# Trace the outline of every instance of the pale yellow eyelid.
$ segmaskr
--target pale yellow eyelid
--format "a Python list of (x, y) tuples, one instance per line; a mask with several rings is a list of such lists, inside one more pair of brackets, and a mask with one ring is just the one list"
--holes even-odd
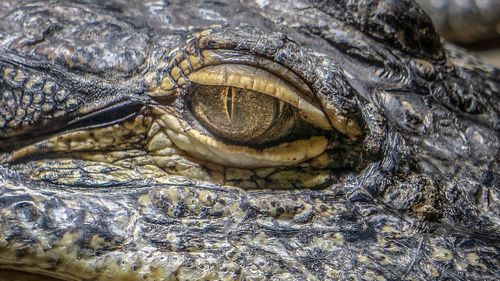
[[(307, 97), (308, 100), (313, 99), (314, 101), (314, 95), (310, 88), (306, 85), (302, 79), (289, 69), (273, 61), (263, 58), (242, 53), (235, 51), (218, 49), (220, 50), (203, 50), (201, 51), (204, 63), (204, 66), (212, 65), (227, 64), (229, 60), (232, 64), (247, 65), (255, 67), (257, 69), (263, 69), (273, 74), (278, 77), (285, 78), (286, 82), (289, 83)], [(198, 64), (199, 67), (193, 67), (193, 70), (196, 71), (202, 68), (202, 64)]]
[(300, 163), (316, 157), (325, 151), (328, 145), (328, 140), (323, 136), (315, 136), (310, 138), (288, 142), (261, 150), (239, 145), (231, 145), (202, 134), (198, 131), (187, 126), (179, 119), (172, 114), (164, 112), (159, 108), (160, 117), (159, 122), (166, 128), (166, 132), (169, 138), (178, 148), (195, 157), (201, 159), (225, 166), (245, 168), (284, 166), (296, 165)]
[(189, 80), (198, 84), (220, 86), (229, 86), (252, 90), (258, 92), (269, 95), (284, 101), (298, 108), (301, 115), (304, 119), (320, 128), (328, 130), (332, 128), (328, 118), (323, 111), (301, 97), (295, 88), (287, 83), (283, 80), (271, 73), (248, 65), (224, 64), (208, 66), (201, 69), (188, 75)]

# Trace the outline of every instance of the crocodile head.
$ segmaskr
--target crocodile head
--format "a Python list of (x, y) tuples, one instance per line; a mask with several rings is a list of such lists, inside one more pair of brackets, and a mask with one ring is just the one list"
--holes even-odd
[(10, 1), (0, 3), (0, 92), (0, 276), (42, 276), (64, 280), (195, 280), (199, 279), (290, 280), (356, 279), (365, 280), (493, 279), (500, 274), (499, 255), (499, 72), (456, 48), (441, 43), (426, 15), (412, 1), (388, 0), (338, 1), (266, 1), (251, 3), (234, 1), (193, 3), (148, 1), (61, 2)]

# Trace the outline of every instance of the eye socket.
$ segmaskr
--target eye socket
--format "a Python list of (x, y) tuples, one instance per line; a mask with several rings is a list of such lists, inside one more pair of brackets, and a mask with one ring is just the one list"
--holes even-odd
[(295, 122), (294, 113), (290, 105), (274, 97), (251, 90), (228, 86), (195, 85), (190, 97), (189, 105), (191, 110), (202, 125), (211, 132), (229, 141), (244, 143), (260, 144), (276, 140), (288, 134), (291, 130)]
[[(295, 77), (293, 73), (269, 61), (263, 61), (259, 67), (234, 63), (213, 63), (213, 57), (206, 53), (203, 57), (203, 62), (190, 58), (191, 71), (186, 61), (182, 61), (179, 67), (171, 70), (170, 75), (163, 79), (160, 90), (154, 89), (150, 95), (166, 100), (172, 98), (171, 106), (156, 107), (154, 112), (158, 117), (160, 125), (164, 127), (167, 135), (176, 147), (193, 157), (223, 166), (251, 168), (295, 165), (318, 156), (326, 150), (329, 142), (326, 136), (334, 131), (328, 117), (310, 90), (297, 79), (288, 79)], [(177, 91), (178, 88), (169, 88), (172, 81), (176, 81), (177, 86), (183, 86), (183, 91)], [(275, 71), (266, 71), (265, 67)], [(184, 72), (180, 74), (181, 67)]]

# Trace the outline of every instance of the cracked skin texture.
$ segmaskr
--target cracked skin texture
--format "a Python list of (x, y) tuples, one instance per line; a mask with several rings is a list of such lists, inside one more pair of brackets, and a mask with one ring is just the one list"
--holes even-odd
[[(0, 5), (0, 91), (0, 270), (1, 278), (76, 280), (496, 280), (500, 274), (499, 247), (499, 136), (499, 70), (486, 65), (456, 47), (441, 42), (426, 15), (411, 1), (370, 0), (356, 1), (307, 1), (205, 2), (185, 4), (181, 1), (83, 1), (3, 1)], [(204, 128), (188, 108), (193, 87), (188, 75), (217, 64), (247, 65), (264, 70), (293, 84), (304, 100), (321, 111), (332, 128), (317, 129), (315, 121), (301, 123), (285, 137), (257, 145), (228, 141)], [(246, 152), (250, 165), (236, 167), (224, 163)], [(304, 158), (296, 163), (286, 157), (308, 145)], [(294, 108), (294, 120), (302, 120), (310, 111)]]

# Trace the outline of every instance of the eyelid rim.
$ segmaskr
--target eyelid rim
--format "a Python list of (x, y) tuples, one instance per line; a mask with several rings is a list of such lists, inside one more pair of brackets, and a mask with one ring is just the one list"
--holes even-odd
[(328, 118), (324, 112), (307, 101), (299, 94), (297, 90), (280, 78), (273, 74), (265, 70), (246, 65), (232, 64), (220, 64), (218, 65), (208, 66), (201, 69), (188, 75), (189, 80), (198, 84), (204, 85), (223, 86), (230, 86), (250, 90), (271, 96), (288, 103), (299, 109), (299, 113), (303, 119), (324, 130), (331, 130), (332, 128)]

